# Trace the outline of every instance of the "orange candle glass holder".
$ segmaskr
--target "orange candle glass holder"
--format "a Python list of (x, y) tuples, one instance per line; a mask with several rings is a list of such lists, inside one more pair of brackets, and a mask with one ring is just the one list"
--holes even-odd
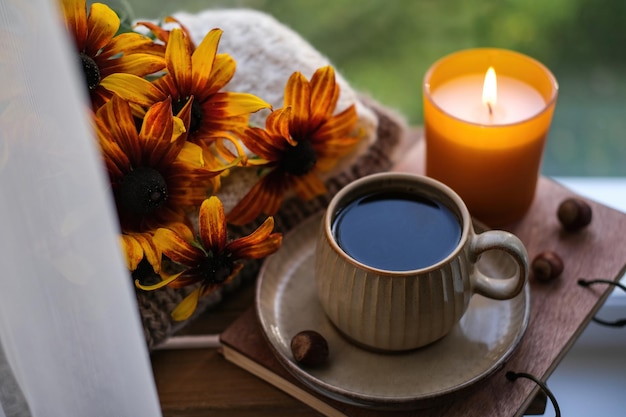
[[(551, 71), (535, 59), (513, 51), (491, 48), (478, 48), (456, 52), (435, 62), (425, 75), (423, 88), (426, 153), (426, 175), (441, 181), (455, 190), (464, 200), (473, 216), (491, 226), (499, 226), (511, 223), (522, 218), (530, 206), (534, 197), (544, 148), (558, 94), (558, 84)], [(497, 89), (485, 98), (487, 69), (495, 69)]]

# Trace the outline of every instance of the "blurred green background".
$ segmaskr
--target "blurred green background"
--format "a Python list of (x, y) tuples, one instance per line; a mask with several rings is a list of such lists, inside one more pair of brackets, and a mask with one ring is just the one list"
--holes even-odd
[(551, 176), (626, 176), (626, 0), (400, 0), (396, 1), (378, 0), (290, 0), (181, 0), (104, 0), (108, 5), (123, 9), (136, 18), (158, 18), (182, 10), (192, 12), (212, 8), (248, 7), (267, 12), (299, 33), (332, 61), (334, 65), (356, 89), (368, 93), (385, 105), (401, 112), (414, 125), (422, 124), (421, 81), (428, 67), (442, 56), (460, 49), (491, 46), (512, 49), (529, 55), (544, 63), (555, 74), (560, 86), (559, 97), (543, 163), (543, 174)]

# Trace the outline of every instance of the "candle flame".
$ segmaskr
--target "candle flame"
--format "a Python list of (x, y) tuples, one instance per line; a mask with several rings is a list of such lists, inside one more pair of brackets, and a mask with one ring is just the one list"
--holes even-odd
[(488, 108), (490, 114), (492, 114), (497, 101), (497, 82), (496, 75), (495, 71), (493, 67), (489, 67), (485, 75), (483, 87), (482, 101), (484, 105)]

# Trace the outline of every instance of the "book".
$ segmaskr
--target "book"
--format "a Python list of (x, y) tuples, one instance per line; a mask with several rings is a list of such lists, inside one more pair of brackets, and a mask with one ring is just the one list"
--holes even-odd
[[(382, 411), (362, 407), (335, 400), (313, 390), (300, 381), (288, 371), (283, 366), (275, 356), (263, 335), (254, 307), (250, 307), (243, 313), (220, 335), (221, 351), (226, 360), (244, 369), (326, 416), (333, 417), (361, 417), (380, 416)], [(394, 411), (393, 415), (398, 417), (415, 416), (415, 411)]]

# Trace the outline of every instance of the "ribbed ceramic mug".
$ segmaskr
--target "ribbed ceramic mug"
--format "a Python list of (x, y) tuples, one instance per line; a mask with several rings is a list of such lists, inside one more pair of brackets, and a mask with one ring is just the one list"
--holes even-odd
[[(510, 232), (490, 230), (477, 234), (474, 230), (471, 217), (463, 201), (453, 190), (441, 183), (428, 177), (401, 173), (382, 173), (363, 177), (347, 185), (333, 197), (323, 217), (316, 248), (315, 277), (318, 296), (322, 306), (328, 317), (341, 332), (357, 344), (379, 351), (405, 351), (425, 346), (445, 336), (466, 312), (471, 296), (476, 293), (497, 300), (510, 299), (520, 293), (528, 277), (528, 254), (522, 242)], [(440, 244), (438, 228), (451, 226), (437, 224), (438, 214), (430, 221), (430, 212), (401, 213), (385, 199), (393, 200), (399, 196), (400, 200), (424, 202), (448, 213), (459, 229), (457, 243), (447, 243), (451, 250), (441, 254), (439, 260), (420, 260), (421, 254), (432, 256), (431, 249)], [(475, 266), (480, 255), (491, 250), (504, 251), (516, 266), (514, 275), (505, 277), (487, 276)], [(348, 217), (357, 205), (364, 210), (366, 200), (379, 202), (381, 206), (371, 206), (372, 212)], [(342, 233), (356, 232), (352, 239), (357, 248), (366, 247), (365, 253), (355, 254), (355, 247), (346, 248), (348, 240)], [(395, 256), (406, 251), (410, 254), (404, 256), (416, 261), (417, 267), (407, 266)], [(409, 238), (403, 235), (404, 242), (394, 248), (396, 233), (400, 234), (409, 233)], [(417, 236), (426, 241), (420, 243), (422, 249), (417, 250)], [(385, 227), (399, 229), (388, 236)], [(342, 232), (343, 223), (350, 225), (348, 218), (353, 224)], [(370, 253), (368, 243), (374, 244)], [(391, 247), (391, 252), (383, 253)]]

